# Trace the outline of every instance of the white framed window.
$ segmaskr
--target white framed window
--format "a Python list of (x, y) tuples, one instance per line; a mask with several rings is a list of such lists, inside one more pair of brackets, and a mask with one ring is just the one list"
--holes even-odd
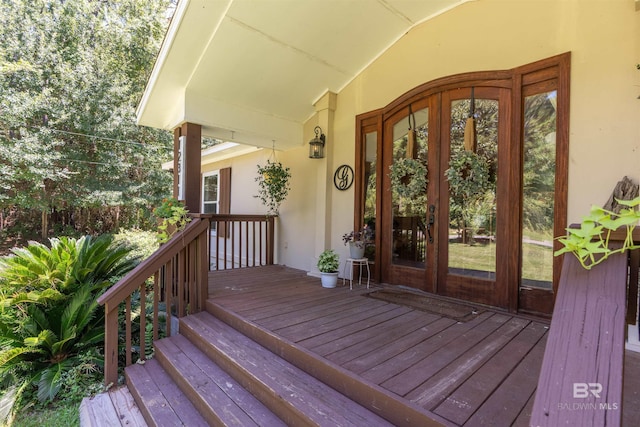
[(217, 214), (221, 211), (219, 210), (220, 196), (220, 181), (219, 170), (208, 172), (203, 174), (202, 191), (203, 191), (202, 198), (202, 212), (206, 214)]

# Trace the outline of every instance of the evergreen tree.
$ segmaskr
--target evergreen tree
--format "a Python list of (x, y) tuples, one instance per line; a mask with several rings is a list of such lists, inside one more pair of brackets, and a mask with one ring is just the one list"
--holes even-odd
[(49, 219), (64, 222), (82, 232), (101, 232), (140, 221), (140, 212), (145, 212), (170, 191), (170, 177), (159, 165), (171, 157), (171, 135), (166, 132), (137, 126), (135, 122), (135, 108), (141, 96), (167, 25), (170, 0), (13, 0), (0, 2), (0, 209), (14, 208), (42, 212), (44, 233)]

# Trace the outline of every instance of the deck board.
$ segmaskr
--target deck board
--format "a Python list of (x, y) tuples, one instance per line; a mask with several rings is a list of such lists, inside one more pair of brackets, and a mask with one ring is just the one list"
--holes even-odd
[[(465, 323), (403, 306), (363, 297), (367, 292), (381, 289), (381, 285), (372, 285), (370, 291), (361, 286), (350, 291), (348, 286), (326, 289), (322, 288), (319, 279), (300, 271), (280, 266), (210, 273), (210, 298), (228, 310), (238, 312), (259, 326), (292, 342), (363, 379), (460, 425), (528, 425), (548, 332), (548, 322), (486, 310)], [(632, 413), (628, 419), (637, 420)]]

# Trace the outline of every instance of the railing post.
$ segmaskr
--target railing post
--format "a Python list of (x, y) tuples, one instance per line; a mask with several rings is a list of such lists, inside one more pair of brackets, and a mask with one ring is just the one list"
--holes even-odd
[(267, 259), (266, 265), (273, 265), (274, 261), (274, 252), (275, 230), (275, 218), (272, 216), (268, 216), (267, 219), (267, 249), (266, 247), (267, 253)]
[(196, 281), (199, 287), (198, 304), (197, 311), (201, 311), (205, 309), (206, 300), (208, 299), (208, 283), (209, 261), (209, 255), (208, 242), (210, 234), (208, 230), (207, 230), (206, 234), (200, 236), (198, 243), (198, 260), (197, 271), (198, 277)]
[(118, 378), (118, 305), (116, 304), (112, 307), (110, 303), (105, 303), (105, 345), (104, 366), (105, 386), (112, 384), (117, 384)]

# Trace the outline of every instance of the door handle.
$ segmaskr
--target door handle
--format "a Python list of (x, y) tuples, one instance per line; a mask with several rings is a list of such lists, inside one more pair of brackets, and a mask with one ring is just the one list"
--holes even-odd
[(427, 226), (427, 230), (429, 243), (433, 243), (434, 240), (432, 234), (432, 226), (434, 226), (435, 222), (435, 206), (433, 205), (429, 205), (429, 213)]

